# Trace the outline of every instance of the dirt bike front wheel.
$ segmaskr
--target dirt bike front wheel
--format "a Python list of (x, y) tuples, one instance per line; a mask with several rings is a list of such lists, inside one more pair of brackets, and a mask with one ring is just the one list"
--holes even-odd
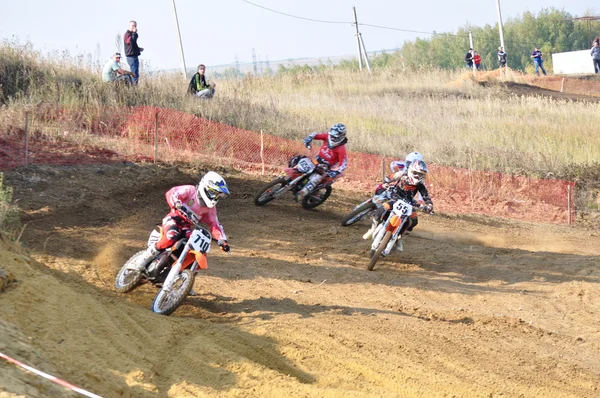
[(369, 202), (357, 208), (350, 213), (345, 217), (341, 220), (341, 226), (349, 226), (363, 219), (369, 215), (374, 213), (377, 209), (376, 203)]
[(185, 269), (174, 279), (169, 290), (161, 289), (158, 293), (152, 305), (152, 311), (158, 314), (165, 315), (169, 315), (175, 311), (178, 308), (188, 295), (194, 283), (194, 274), (190, 269)]
[(277, 196), (278, 191), (286, 185), (289, 180), (283, 176), (272, 181), (266, 185), (262, 187), (259, 193), (255, 196), (254, 201), (255, 205), (260, 206), (264, 205), (275, 199)]
[(325, 202), (331, 194), (332, 190), (331, 185), (327, 185), (307, 194), (303, 199), (301, 203), (303, 208), (307, 210), (315, 208)]
[(123, 266), (117, 275), (115, 279), (115, 284), (114, 284), (116, 292), (124, 293), (128, 292), (132, 290), (137, 286), (140, 281), (142, 277), (142, 273), (138, 270), (129, 268), (139, 257), (145, 253), (145, 249), (134, 254)]
[(371, 271), (373, 270), (375, 265), (380, 257), (382, 252), (384, 251), (388, 244), (392, 236), (392, 231), (387, 231), (379, 244), (379, 245), (372, 256), (371, 260), (367, 268), (370, 272)]

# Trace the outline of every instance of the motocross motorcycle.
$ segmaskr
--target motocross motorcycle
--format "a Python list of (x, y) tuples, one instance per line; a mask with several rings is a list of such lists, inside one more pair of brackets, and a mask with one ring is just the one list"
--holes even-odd
[(318, 173), (324, 176), (318, 185), (302, 199), (301, 204), (304, 209), (312, 209), (317, 207), (327, 200), (331, 193), (333, 180), (325, 174), (327, 170), (325, 169), (324, 165), (318, 164), (309, 157), (301, 154), (290, 159), (288, 166), (284, 171), (281, 176), (273, 180), (263, 187), (254, 199), (255, 205), (260, 206), (264, 205), (290, 191), (295, 195), (309, 182), (310, 178), (314, 173)]
[(373, 240), (369, 254), (371, 259), (367, 269), (372, 271), (380, 257), (384, 257), (388, 255), (397, 243), (398, 239), (403, 239), (400, 232), (404, 229), (404, 225), (409, 222), (409, 218), (414, 210), (419, 209), (431, 212), (430, 208), (426, 205), (414, 206), (411, 202), (404, 198), (399, 198), (394, 204), (384, 222), (379, 224), (373, 233)]
[[(341, 226), (349, 226), (366, 218), (374, 216), (377, 212), (378, 207), (375, 202), (374, 199), (380, 195), (381, 195), (384, 184), (379, 184), (376, 189), (374, 195), (370, 198), (361, 203), (354, 208), (353, 211), (348, 214), (343, 218), (341, 222)], [(384, 189), (390, 189), (391, 185), (390, 187)]]
[[(142, 280), (147, 281), (161, 287), (152, 304), (152, 311), (159, 314), (168, 315), (172, 313), (178, 308), (188, 295), (193, 287), (195, 276), (199, 269), (208, 269), (207, 255), (210, 251), (212, 237), (210, 232), (200, 224), (194, 222), (193, 229), (189, 238), (183, 238), (176, 242), (173, 246), (162, 251), (148, 264), (145, 270), (141, 272), (134, 267), (137, 258), (144, 254), (144, 250), (136, 253), (125, 263), (117, 275), (115, 282), (115, 289), (122, 293), (130, 291), (137, 287)], [(153, 245), (159, 240), (163, 231), (159, 225), (158, 230), (153, 230), (148, 241), (148, 246)]]

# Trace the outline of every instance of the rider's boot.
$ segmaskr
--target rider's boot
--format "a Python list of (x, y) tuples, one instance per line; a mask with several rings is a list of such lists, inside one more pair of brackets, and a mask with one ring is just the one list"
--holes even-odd
[(321, 175), (314, 173), (310, 178), (310, 179), (302, 189), (297, 193), (295, 197), (296, 201), (300, 201), (309, 193), (313, 191), (318, 184), (322, 179), (323, 178)]
[(157, 256), (160, 252), (160, 250), (156, 249), (155, 245), (150, 245), (144, 253), (137, 258), (133, 266), (133, 268), (141, 272), (146, 268), (149, 262)]
[(363, 239), (366, 240), (370, 239), (372, 236), (374, 231), (376, 230), (378, 223), (377, 219), (374, 217), (372, 220), (372, 225), (370, 229), (363, 235)]
[(404, 251), (403, 250), (403, 241), (401, 237), (400, 236), (397, 240), (396, 245), (396, 250), (400, 252)]

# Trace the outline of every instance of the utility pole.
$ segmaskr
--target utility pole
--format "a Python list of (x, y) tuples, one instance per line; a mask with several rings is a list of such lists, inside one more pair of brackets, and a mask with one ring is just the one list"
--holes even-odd
[(172, 0), (172, 3), (175, 20), (176, 27), (177, 31), (178, 39), (180, 50), (180, 54), (182, 66), (182, 71), (184, 79), (187, 79), (186, 67), (184, 53), (182, 42), (179, 25), (176, 8), (175, 1), (176, 0)]
[(496, 0), (497, 6), (498, 22), (499, 28), (500, 42), (501, 46), (504, 50), (506, 53), (505, 43), (504, 45), (503, 26), (501, 12), (500, 0)]
[(367, 68), (370, 74), (371, 73), (371, 69), (370, 64), (365, 46), (364, 47), (364, 42), (361, 34), (359, 34), (361, 44)]
[(358, 54), (359, 70), (363, 71), (362, 70), (363, 66), (362, 61), (361, 44), (360, 35), (358, 27), (357, 16), (355, 7), (353, 7), (354, 17), (354, 22), (356, 33), (357, 44)]
[(257, 73), (257, 65), (255, 49), (253, 47), (252, 52), (253, 68), (254, 74), (256, 77)]
[[(473, 40), (472, 31), (469, 31), (469, 35), (470, 47), (473, 51), (472, 57), (473, 56), (475, 51), (474, 49)], [(473, 74), (474, 78), (476, 75), (476, 66), (474, 60), (472, 60), (472, 64)]]

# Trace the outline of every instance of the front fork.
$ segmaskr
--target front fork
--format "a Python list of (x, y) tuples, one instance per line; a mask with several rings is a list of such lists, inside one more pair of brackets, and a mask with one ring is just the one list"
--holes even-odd
[(162, 289), (167, 292), (171, 289), (171, 286), (176, 277), (179, 275), (183, 261), (186, 257), (190, 249), (189, 243), (186, 243), (181, 253), (176, 262), (172, 266), (163, 284)]
[[(374, 233), (375, 238), (374, 238), (371, 249), (376, 251), (380, 243), (388, 229), (389, 224), (392, 217), (390, 215), (384, 223), (379, 224)], [(393, 233), (391, 238), (386, 248), (383, 253), (385, 255), (389, 254), (394, 245), (397, 240), (404, 225), (407, 221), (408, 217), (403, 215), (400, 224), (396, 228)]]

